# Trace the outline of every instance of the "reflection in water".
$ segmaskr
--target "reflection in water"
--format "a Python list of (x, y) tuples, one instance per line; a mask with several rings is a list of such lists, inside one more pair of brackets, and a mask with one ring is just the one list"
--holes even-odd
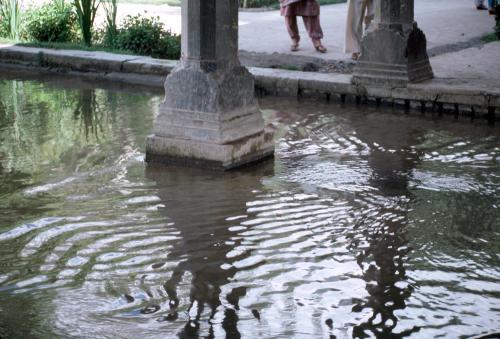
[[(381, 129), (380, 121), (373, 121), (369, 127), (365, 124), (357, 127), (355, 131), (364, 143), (377, 146), (366, 159), (373, 171), (370, 181), (372, 187), (376, 188), (381, 193), (376, 201), (365, 201), (366, 205), (363, 210), (372, 212), (364, 215), (354, 227), (361, 228), (367, 243), (366, 248), (361, 249), (357, 257), (357, 262), (362, 270), (369, 296), (367, 300), (353, 306), (353, 312), (359, 312), (366, 308), (372, 309), (372, 315), (363, 323), (353, 327), (353, 337), (360, 338), (370, 337), (368, 330), (377, 338), (400, 338), (409, 336), (419, 330), (417, 326), (397, 332), (398, 318), (395, 311), (405, 309), (413, 288), (408, 282), (405, 266), (408, 265), (408, 256), (410, 251), (406, 228), (412, 198), (407, 190), (409, 178), (413, 169), (418, 166), (419, 158), (410, 152), (410, 146), (418, 142), (419, 134), (412, 133), (410, 126), (406, 125), (391, 129), (380, 134)], [(400, 152), (389, 152), (381, 150), (394, 150), (399, 148)], [(373, 213), (376, 209), (375, 218)]]
[(262, 100), (265, 116), (277, 124), (277, 156), (273, 162), (225, 174), (188, 169), (148, 167), (143, 163), (144, 141), (162, 97), (92, 88), (93, 84), (80, 83), (83, 89), (53, 87), (36, 81), (0, 81), (0, 337), (25, 338), (37, 337), (148, 338), (170, 337), (261, 338), (398, 338), (469, 337), (494, 330), (499, 317), (500, 279), (498, 248), (500, 241), (500, 178), (498, 129), (468, 122), (434, 120), (365, 108), (361, 110), (313, 102), (291, 103), (273, 99)]
[(208, 337), (214, 337), (213, 323), (217, 312), (221, 312), (221, 299), (227, 300), (230, 305), (224, 308), (222, 326), (228, 337), (235, 338), (241, 337), (237, 327), (238, 318), (237, 314), (239, 298), (245, 294), (245, 288), (235, 288), (221, 298), (221, 286), (226, 285), (233, 277), (236, 271), (235, 266), (227, 267), (235, 262), (250, 257), (249, 250), (233, 257), (228, 261), (227, 256), (242, 240), (232, 241), (234, 233), (229, 230), (235, 219), (227, 216), (233, 215), (237, 217), (246, 214), (246, 202), (253, 199), (255, 189), (260, 189), (262, 176), (273, 174), (269, 163), (229, 173), (213, 173), (202, 170), (158, 167), (151, 165), (147, 168), (146, 177), (155, 181), (158, 186), (158, 195), (165, 206), (162, 210), (167, 218), (171, 219), (179, 231), (180, 240), (173, 245), (167, 257), (167, 261), (178, 262), (164, 287), (168, 295), (170, 312), (159, 321), (170, 321), (178, 319), (179, 298), (177, 294), (177, 289), (184, 275), (189, 273), (190, 279), (189, 306), (187, 310), (190, 318), (178, 337), (192, 337), (199, 334), (200, 320), (207, 305), (208, 309)]
[(86, 138), (88, 139), (90, 134), (94, 135), (97, 140), (99, 140), (99, 133), (104, 133), (102, 125), (100, 121), (101, 118), (105, 118), (99, 108), (95, 92), (95, 90), (91, 89), (82, 89), (77, 97), (77, 101), (75, 105), (75, 109), (74, 114), (75, 119), (81, 119)]

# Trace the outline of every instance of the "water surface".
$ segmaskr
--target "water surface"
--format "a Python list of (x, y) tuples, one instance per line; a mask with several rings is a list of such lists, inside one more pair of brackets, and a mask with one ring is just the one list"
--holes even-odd
[(265, 117), (276, 129), (276, 159), (229, 174), (173, 167), (146, 166), (143, 160), (146, 135), (150, 132), (162, 98), (160, 93), (146, 93), (133, 88), (94, 89), (94, 85), (73, 79), (50, 81), (0, 79), (0, 338), (86, 337), (91, 338), (237, 337), (250, 338), (401, 338), (466, 337), (499, 330), (500, 308), (500, 130), (481, 121), (433, 117), (362, 106), (358, 108), (314, 101), (294, 102), (269, 97), (260, 101)]

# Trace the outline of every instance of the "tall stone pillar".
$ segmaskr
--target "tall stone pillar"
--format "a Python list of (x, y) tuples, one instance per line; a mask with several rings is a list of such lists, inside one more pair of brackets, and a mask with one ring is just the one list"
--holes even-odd
[(375, 17), (373, 25), (363, 39), (361, 55), (354, 70), (353, 83), (363, 85), (390, 86), (405, 86), (410, 82), (417, 82), (433, 78), (433, 74), (427, 53), (427, 44), (425, 34), (418, 28), (414, 18), (414, 0), (375, 0)]
[(182, 0), (182, 55), (180, 63), (172, 73), (167, 77), (165, 85), (165, 99), (154, 125), (154, 134), (147, 138), (146, 161), (167, 163), (223, 169), (229, 169), (274, 155), (274, 144), (272, 134), (265, 131), (263, 119), (254, 97), (254, 81), (247, 69), (240, 64), (238, 57), (238, 0)]

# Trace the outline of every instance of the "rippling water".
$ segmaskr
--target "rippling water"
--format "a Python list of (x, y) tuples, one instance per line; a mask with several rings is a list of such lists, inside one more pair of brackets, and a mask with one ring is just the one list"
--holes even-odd
[(276, 158), (261, 165), (223, 174), (192, 169), (146, 166), (143, 161), (144, 143), (162, 98), (135, 90), (94, 89), (84, 82), (58, 80), (58, 84), (24, 80), (0, 80), (0, 337), (17, 338), (85, 337), (90, 338), (238, 337), (251, 338), (398, 338), (467, 337), (500, 330), (500, 130), (483, 122), (386, 112), (363, 106), (359, 109), (312, 101), (299, 103), (265, 98), (261, 103), (265, 117), (277, 127)]

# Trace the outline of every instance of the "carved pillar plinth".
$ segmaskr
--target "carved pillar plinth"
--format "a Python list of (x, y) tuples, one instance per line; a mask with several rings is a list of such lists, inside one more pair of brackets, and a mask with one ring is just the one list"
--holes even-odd
[(363, 37), (361, 55), (354, 70), (353, 83), (363, 85), (390, 86), (405, 86), (410, 82), (418, 82), (433, 78), (433, 73), (427, 53), (427, 44), (425, 34), (418, 28), (414, 19), (413, 10), (414, 4), (412, 0), (381, 0), (376, 3), (375, 21), (371, 31)]
[(182, 5), (183, 32), (182, 39), (182, 58), (180, 64), (167, 78), (165, 85), (165, 101), (155, 122), (153, 135), (149, 136), (147, 140), (146, 161), (160, 162), (223, 169), (233, 168), (274, 155), (274, 143), (272, 134), (265, 131), (263, 119), (254, 97), (254, 80), (246, 68), (240, 65), (238, 58), (238, 0), (183, 0)]

